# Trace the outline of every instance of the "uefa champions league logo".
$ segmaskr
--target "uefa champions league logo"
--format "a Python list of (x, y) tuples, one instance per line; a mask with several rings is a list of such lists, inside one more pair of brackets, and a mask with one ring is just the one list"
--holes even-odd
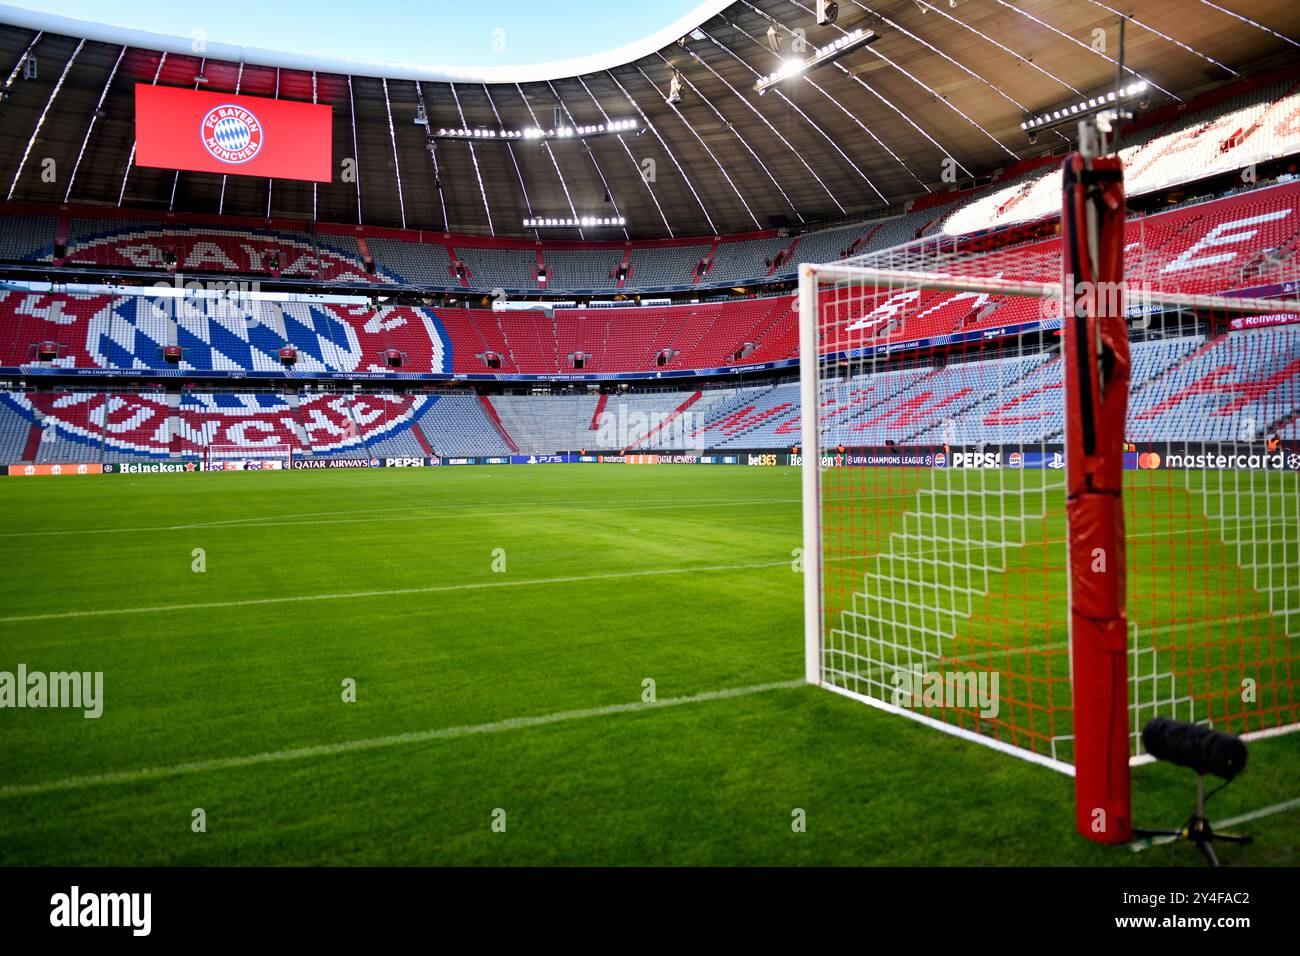
[(204, 117), (201, 124), (201, 137), (204, 147), (210, 155), (222, 162), (232, 164), (242, 164), (254, 158), (259, 152), (263, 144), (263, 128), (256, 116), (245, 108), (230, 103), (212, 108)]

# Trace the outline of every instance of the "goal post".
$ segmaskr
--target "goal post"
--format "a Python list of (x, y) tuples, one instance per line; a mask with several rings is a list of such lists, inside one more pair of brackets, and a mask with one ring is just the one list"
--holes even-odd
[(276, 443), (257, 446), (233, 443), (212, 443), (204, 448), (204, 462), (205, 470), (266, 470), (289, 469), (292, 465), (294, 445), (287, 443)]
[(1127, 842), (1132, 836), (1126, 683), (1128, 671), (1126, 540), (1122, 497), (1124, 433), (1132, 365), (1123, 296), (1099, 294), (1100, 289), (1123, 289), (1125, 201), (1122, 164), (1118, 156), (1089, 159), (1076, 152), (1064, 160), (1061, 226), (1063, 312), (1062, 328), (1065, 417), (1066, 498), (1069, 575), (1069, 633), (1075, 748), (1076, 830), (1099, 843)]
[[(938, 250), (929, 245), (874, 259), (911, 260), (912, 269), (854, 261), (801, 268), (801, 421), (805, 570), (805, 659), (808, 680), (837, 693), (1071, 774), (1073, 767), (1063, 713), (1069, 706), (1067, 620), (1063, 598), (1066, 591), (1064, 449), (1054, 438), (1062, 426), (1059, 357), (1042, 359), (1041, 334), (1008, 338), (992, 359), (981, 358), (979, 329), (904, 339), (907, 329), (959, 326), (991, 305), (1038, 319), (1043, 311), (1059, 319), (1060, 281), (999, 281), (941, 271)], [(974, 435), (966, 419), (976, 414), (1003, 422), (987, 436)], [(1009, 665), (1016, 686), (1004, 686), (997, 665)], [(982, 682), (988, 706), (977, 705)]]
[[(1128, 767), (1146, 761), (1140, 727), (1157, 714), (1252, 738), (1300, 728), (1300, 433), (1300, 300), (1210, 291), (1234, 269), (1222, 238), (1249, 236), (1247, 228), (1219, 224), (1200, 258), (1174, 246), (1165, 227), (1125, 217), (1119, 179), (1111, 183), (1074, 184), (1110, 209), (1108, 232), (1099, 209), (1063, 217), (1061, 231), (1029, 230), (1009, 243), (938, 236), (839, 262), (801, 265), (799, 275), (805, 680), (845, 696), (1076, 777), (1076, 828), (1090, 839), (1114, 843), (1129, 838)], [(1079, 231), (1078, 256), (1065, 252), (1072, 221)], [(1285, 283), (1300, 279), (1297, 259), (1281, 269)], [(1092, 421), (1090, 446), (1081, 429), (1086, 398)]]
[[(800, 403), (802, 411), (800, 431), (803, 466), (801, 471), (804, 586), (805, 680), (816, 685), (822, 682), (821, 632), (822, 626), (822, 566), (820, 476), (817, 460), (820, 453), (819, 415), (820, 362), (800, 359)], [(802, 264), (799, 271), (799, 329), (801, 356), (820, 354), (818, 275), (811, 264)]]

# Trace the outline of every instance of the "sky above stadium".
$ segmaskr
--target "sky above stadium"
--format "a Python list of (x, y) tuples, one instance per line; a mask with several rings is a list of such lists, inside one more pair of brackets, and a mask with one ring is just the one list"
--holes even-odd
[(312, 0), (308, 2), (268, 2), (264, 0), (224, 0), (215, 4), (178, 3), (173, 0), (132, 0), (112, 5), (99, 0), (7, 0), (15, 7), (172, 36), (191, 37), (199, 30), (207, 41), (291, 52), (392, 63), (415, 63), (453, 67), (515, 66), (555, 62), (608, 51), (650, 36), (700, 5), (700, 0), (655, 0), (651, 3), (615, 3), (610, 0), (387, 0)]

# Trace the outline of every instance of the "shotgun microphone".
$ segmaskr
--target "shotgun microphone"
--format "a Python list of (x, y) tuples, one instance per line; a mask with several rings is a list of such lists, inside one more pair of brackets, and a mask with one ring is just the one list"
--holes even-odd
[(1157, 716), (1147, 723), (1141, 733), (1145, 749), (1157, 759), (1191, 769), (1199, 775), (1209, 774), (1230, 781), (1244, 768), (1247, 758), (1247, 747), (1239, 738), (1199, 725), (1180, 722)]

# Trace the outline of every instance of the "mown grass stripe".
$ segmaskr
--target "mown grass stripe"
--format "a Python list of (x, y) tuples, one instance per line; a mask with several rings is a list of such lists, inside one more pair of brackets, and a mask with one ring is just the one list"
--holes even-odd
[(656, 710), (804, 686), (803, 680), (791, 680), (707, 692), (670, 698), (651, 703), (641, 701), (556, 712), (551, 714), (507, 719), (483, 724), (457, 726), (273, 751), (256, 754), (220, 758), (156, 767), (79, 776), (57, 780), (0, 787), (0, 797), (28, 796), (104, 785), (130, 783), (154, 779), (317, 757), (528, 728), (577, 720), (635, 712)]

